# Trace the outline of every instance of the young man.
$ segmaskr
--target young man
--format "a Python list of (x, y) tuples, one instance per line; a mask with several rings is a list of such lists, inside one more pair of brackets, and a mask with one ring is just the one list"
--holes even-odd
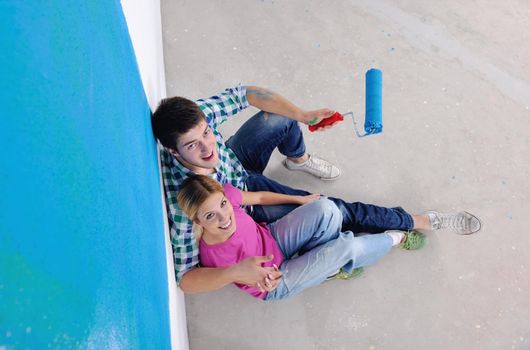
[[(266, 177), (262, 174), (275, 147), (286, 157), (283, 163), (287, 169), (307, 172), (321, 179), (332, 180), (338, 177), (341, 172), (335, 166), (324, 160), (306, 152), (304, 141), (298, 122), (306, 124), (317, 122), (332, 115), (334, 111), (327, 109), (304, 111), (276, 93), (259, 87), (238, 85), (215, 96), (194, 102), (184, 98), (176, 97), (163, 100), (153, 115), (152, 122), (154, 134), (164, 146), (161, 151), (162, 172), (166, 196), (168, 216), (177, 280), (182, 290), (188, 293), (213, 291), (233, 282), (263, 286), (267, 292), (275, 288), (282, 273), (277, 270), (260, 266), (263, 262), (271, 260), (271, 257), (251, 257), (229, 268), (208, 268), (198, 267), (198, 248), (192, 232), (192, 223), (178, 206), (176, 198), (180, 184), (190, 173), (210, 175), (221, 183), (229, 183), (242, 190), (257, 191), (268, 191), (296, 195), (307, 195), (309, 192), (288, 187)], [(410, 215), (401, 208), (386, 208), (358, 202), (348, 202), (338, 198), (330, 198), (342, 212), (343, 218), (342, 228), (357, 233), (378, 233), (388, 230), (435, 229), (450, 228), (462, 234), (476, 233), (481, 227), (480, 221), (470, 213), (444, 214), (433, 212), (422, 215)], [(252, 117), (231, 137), (225, 142), (217, 127), (230, 116), (235, 115), (250, 105), (262, 110)], [(273, 222), (294, 209), (297, 205), (277, 205), (273, 206), (255, 206), (247, 209), (256, 222)]]

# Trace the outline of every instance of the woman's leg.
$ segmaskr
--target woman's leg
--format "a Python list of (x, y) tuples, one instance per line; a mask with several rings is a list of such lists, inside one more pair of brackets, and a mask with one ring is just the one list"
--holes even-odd
[(342, 222), (342, 215), (334, 203), (324, 197), (320, 199), (298, 207), (282, 218), (268, 225), (268, 226), (280, 249), (285, 259), (291, 258), (294, 254), (301, 254), (338, 237)]
[(322, 283), (326, 278), (342, 268), (351, 273), (354, 268), (365, 266), (372, 264), (388, 253), (391, 249), (393, 241), (391, 237), (384, 233), (355, 237), (351, 231), (340, 232), (338, 237), (324, 244), (317, 246), (304, 254), (291, 259), (287, 259), (281, 264), (280, 269), (283, 273), (283, 277), (275, 290), (269, 292), (265, 300), (279, 300), (297, 294), (305, 289)]

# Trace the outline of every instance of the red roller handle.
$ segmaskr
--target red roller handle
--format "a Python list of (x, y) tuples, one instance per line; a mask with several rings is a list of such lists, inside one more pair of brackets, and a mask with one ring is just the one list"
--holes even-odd
[(344, 118), (338, 111), (331, 116), (322, 120), (318, 123), (314, 125), (309, 125), (309, 131), (313, 132), (318, 129), (332, 124), (338, 121), (342, 121), (345, 119)]

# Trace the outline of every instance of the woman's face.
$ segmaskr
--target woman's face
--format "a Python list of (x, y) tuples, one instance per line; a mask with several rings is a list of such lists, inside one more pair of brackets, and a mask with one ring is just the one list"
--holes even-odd
[(221, 192), (216, 192), (208, 197), (208, 198), (199, 208), (197, 214), (196, 223), (203, 227), (204, 233), (208, 233), (221, 241), (231, 236), (236, 230), (236, 224), (234, 218), (234, 212), (231, 204)]

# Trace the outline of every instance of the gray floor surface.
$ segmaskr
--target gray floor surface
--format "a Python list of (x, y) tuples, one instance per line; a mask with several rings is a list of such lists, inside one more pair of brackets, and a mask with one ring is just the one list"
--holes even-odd
[[(500, 1), (301, 1), (162, 1), (163, 34), (168, 95), (181, 95), (193, 99), (208, 96), (237, 83), (270, 87), (305, 109), (330, 108), (343, 112), (353, 110), (357, 118), (364, 118), (364, 72), (371, 67), (380, 67), (384, 75), (384, 133), (360, 139), (355, 137), (350, 120), (327, 132), (314, 134), (305, 131), (307, 148), (340, 166), (344, 175), (334, 182), (323, 182), (302, 174), (291, 174), (281, 166), (281, 154), (274, 154), (265, 174), (287, 184), (347, 199), (387, 206), (402, 206), (412, 213), (432, 209), (447, 211), (466, 209), (480, 216), (484, 224), (482, 232), (472, 236), (459, 236), (446, 231), (430, 234), (427, 247), (417, 252), (393, 251), (357, 280), (329, 282), (283, 302), (267, 303), (254, 300), (231, 286), (210, 294), (186, 296), (190, 349), (530, 349), (530, 268), (529, 205), (530, 111), (530, 2), (514, 0)], [(226, 138), (256, 110), (249, 109), (222, 127)]]

